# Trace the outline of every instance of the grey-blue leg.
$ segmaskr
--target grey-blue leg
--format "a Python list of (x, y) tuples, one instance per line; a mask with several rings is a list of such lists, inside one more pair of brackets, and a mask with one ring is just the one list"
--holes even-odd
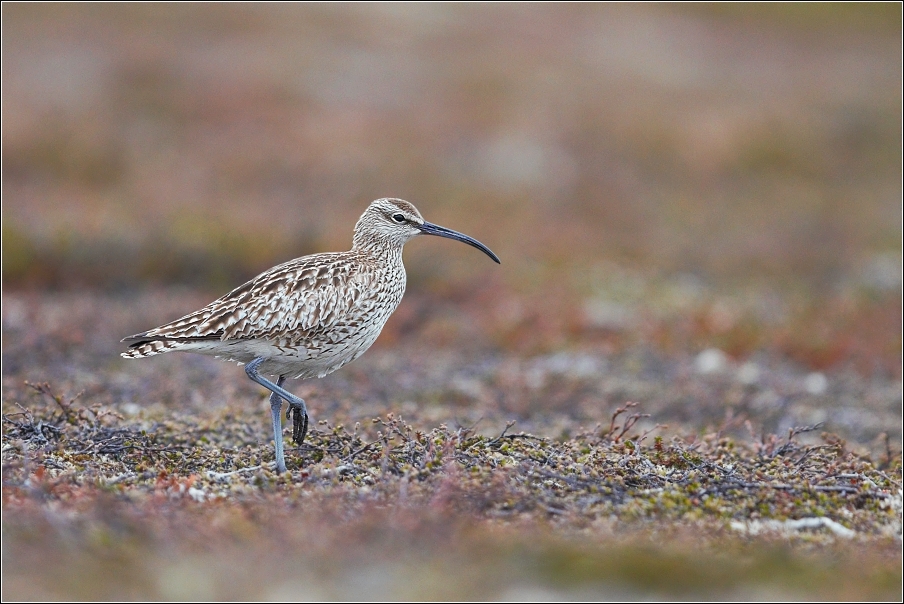
[(293, 436), (297, 433), (302, 422), (306, 433), (308, 420), (305, 402), (300, 398), (290, 393), (282, 387), (286, 376), (280, 376), (277, 385), (260, 375), (258, 368), (264, 362), (264, 357), (259, 357), (245, 365), (245, 371), (249, 378), (271, 391), (270, 399), (277, 469), (280, 473), (286, 471), (283, 447), (281, 419), (280, 415), (282, 399), (286, 400), (295, 414), (295, 424), (293, 428)]
[[(274, 435), (275, 455), (277, 466), (277, 471), (282, 472), (286, 470), (284, 459), (284, 451), (282, 433), (282, 427), (280, 415), (282, 403), (282, 399), (276, 392), (272, 392), (269, 399), (271, 407), (271, 418)], [(285, 376), (280, 375), (275, 386), (281, 387), (285, 381)]]

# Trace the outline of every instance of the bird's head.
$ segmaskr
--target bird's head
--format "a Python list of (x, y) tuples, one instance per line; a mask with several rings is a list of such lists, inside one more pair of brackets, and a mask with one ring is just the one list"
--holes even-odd
[(368, 249), (376, 251), (383, 249), (399, 249), (407, 242), (416, 236), (424, 234), (450, 238), (470, 245), (482, 251), (499, 264), (499, 258), (487, 247), (478, 241), (464, 234), (425, 221), (415, 206), (407, 201), (391, 198), (381, 198), (372, 202), (362, 215), (355, 227), (354, 247), (358, 249)]

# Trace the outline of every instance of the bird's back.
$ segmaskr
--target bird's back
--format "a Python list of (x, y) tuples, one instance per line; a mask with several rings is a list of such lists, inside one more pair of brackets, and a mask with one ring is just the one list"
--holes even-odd
[(322, 377), (361, 355), (373, 343), (404, 294), (406, 277), (400, 253), (379, 257), (353, 250), (347, 252), (314, 254), (293, 260), (270, 269), (201, 309), (157, 328), (125, 338), (131, 349), (121, 355), (127, 358), (139, 358), (176, 350), (206, 354), (244, 363), (258, 357), (266, 358), (260, 369), (264, 373), (297, 377)]

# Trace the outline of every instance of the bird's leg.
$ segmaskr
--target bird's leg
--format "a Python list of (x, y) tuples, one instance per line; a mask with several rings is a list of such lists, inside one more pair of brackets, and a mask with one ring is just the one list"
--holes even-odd
[(280, 418), (281, 399), (285, 399), (293, 410), (295, 414), (295, 425), (293, 425), (293, 438), (298, 430), (298, 425), (303, 423), (304, 429), (301, 434), (302, 440), (306, 431), (308, 419), (305, 402), (300, 398), (290, 393), (282, 387), (286, 376), (280, 376), (277, 385), (260, 375), (258, 368), (264, 362), (264, 357), (258, 357), (245, 365), (245, 371), (249, 378), (271, 391), (270, 401), (271, 405), (271, 414), (273, 426), (277, 471), (282, 472), (286, 471), (283, 448), (281, 416)]
[[(271, 406), (278, 405), (281, 409), (282, 398), (275, 392), (271, 392), (270, 400)], [(278, 387), (282, 387), (287, 377), (281, 374), (278, 379), (276, 384)]]
[(274, 436), (274, 449), (277, 473), (281, 473), (286, 471), (282, 430), (282, 426), (280, 414), (282, 401), (274, 391), (270, 397), (272, 427)]
[[(291, 420), (293, 423), (293, 440), (296, 444), (301, 445), (307, 432), (308, 426), (308, 417), (304, 407), (293, 404), (290, 401), (286, 411), (286, 420)], [(281, 386), (284, 378), (282, 375), (278, 385)]]
[[(289, 402), (286, 412), (286, 421), (291, 420), (293, 423), (293, 440), (297, 445), (301, 445), (304, 439), (308, 429), (308, 417), (304, 405), (299, 405)], [(286, 376), (280, 376), (277, 386), (282, 386)], [(277, 396), (274, 392), (271, 396), (271, 404), (274, 397)]]
[[(275, 392), (272, 391), (269, 399), (271, 407), (271, 417), (274, 434), (275, 454), (278, 472), (282, 472), (286, 470), (284, 459), (284, 451), (282, 433), (282, 426), (280, 416), (281, 407), (283, 399)], [(277, 381), (276, 385), (281, 388), (285, 380), (285, 376), (280, 375)]]

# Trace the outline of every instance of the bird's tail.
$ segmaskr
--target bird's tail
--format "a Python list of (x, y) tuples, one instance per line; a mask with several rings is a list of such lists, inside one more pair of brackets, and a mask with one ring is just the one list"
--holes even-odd
[(132, 344), (128, 351), (121, 353), (122, 358), (132, 359), (143, 358), (176, 350), (183, 348), (186, 344), (182, 342), (152, 340)]

